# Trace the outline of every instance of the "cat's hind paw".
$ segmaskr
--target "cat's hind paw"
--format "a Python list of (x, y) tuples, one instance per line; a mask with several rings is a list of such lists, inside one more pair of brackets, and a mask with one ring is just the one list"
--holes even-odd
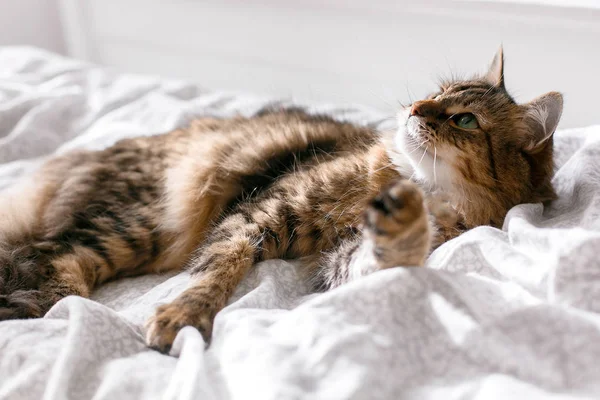
[(168, 354), (179, 331), (186, 326), (191, 326), (198, 329), (207, 344), (210, 340), (215, 312), (211, 312), (201, 304), (196, 304), (186, 303), (176, 300), (174, 302), (159, 306), (154, 315), (150, 318), (146, 324), (146, 342), (149, 347), (163, 353)]

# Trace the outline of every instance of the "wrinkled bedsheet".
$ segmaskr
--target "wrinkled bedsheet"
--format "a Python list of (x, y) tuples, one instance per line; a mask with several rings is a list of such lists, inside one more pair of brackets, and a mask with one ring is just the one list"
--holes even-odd
[[(91, 299), (72, 297), (61, 300), (43, 319), (0, 322), (0, 399), (348, 399), (471, 399), (600, 398), (600, 126), (556, 132), (557, 172), (554, 180), (560, 198), (548, 209), (538, 204), (519, 205), (509, 212), (502, 230), (481, 226), (438, 248), (423, 269), (388, 269), (324, 294), (312, 294), (299, 278), (297, 263), (275, 260), (261, 263), (249, 273), (228, 307), (216, 317), (213, 345), (206, 351), (200, 333), (189, 327), (182, 330), (169, 357), (144, 347), (143, 323), (157, 305), (169, 301), (184, 289), (190, 276), (186, 273), (127, 279), (102, 286)], [(148, 76), (126, 75), (30, 48), (0, 48), (0, 189), (8, 187), (36, 168), (44, 157), (77, 148), (100, 149), (124, 137), (165, 132), (201, 115), (250, 115), (271, 100), (237, 93), (211, 93), (191, 84)], [(329, 113), (335, 117), (375, 126), (389, 116), (359, 107), (311, 106), (311, 110)]]

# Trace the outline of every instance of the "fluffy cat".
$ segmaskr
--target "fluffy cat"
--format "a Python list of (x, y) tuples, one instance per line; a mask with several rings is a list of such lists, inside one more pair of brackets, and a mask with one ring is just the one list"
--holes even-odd
[(0, 319), (41, 317), (59, 299), (69, 295), (88, 296), (95, 286), (118, 277), (189, 268), (193, 276), (188, 288), (171, 303), (159, 306), (147, 326), (147, 344), (163, 352), (168, 352), (178, 331), (185, 325), (195, 326), (209, 341), (214, 317), (226, 304), (232, 292), (254, 263), (271, 258), (305, 258), (307, 276), (318, 288), (328, 289), (386, 267), (423, 265), (432, 248), (479, 224), (500, 227), (508, 209), (519, 203), (550, 201), (556, 197), (550, 181), (553, 174), (552, 137), (562, 113), (562, 95), (551, 92), (519, 106), (504, 87), (502, 52), (500, 48), (487, 74), (467, 80), (444, 82), (438, 92), (399, 111), (397, 132), (382, 133), (297, 109), (265, 110), (250, 118), (215, 119), (201, 118), (185, 128), (161, 135), (124, 140), (105, 150), (75, 152), (49, 160), (29, 181), (0, 195)]

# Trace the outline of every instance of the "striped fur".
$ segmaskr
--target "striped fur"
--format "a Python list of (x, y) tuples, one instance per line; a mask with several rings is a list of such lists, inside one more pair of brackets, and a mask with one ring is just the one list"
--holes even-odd
[[(445, 84), (439, 92), (403, 111), (399, 131), (383, 133), (294, 109), (264, 111), (251, 118), (201, 119), (184, 128), (163, 135), (125, 140), (103, 151), (73, 153), (50, 160), (31, 180), (0, 198), (0, 319), (41, 317), (57, 300), (72, 294), (87, 296), (98, 284), (121, 277), (189, 267), (193, 277), (188, 289), (173, 302), (159, 307), (147, 326), (147, 344), (162, 351), (168, 351), (178, 331), (187, 324), (198, 328), (207, 340), (211, 337), (212, 321), (249, 269), (257, 262), (274, 258), (305, 258), (308, 276), (317, 288), (328, 289), (385, 267), (422, 265), (431, 249), (471, 227), (484, 224), (500, 225), (508, 209), (518, 203), (553, 199), (551, 132), (555, 130), (557, 98), (555, 93), (525, 105), (517, 105), (504, 89), (504, 80), (487, 76), (483, 78)], [(463, 131), (447, 121), (450, 113), (468, 111), (480, 116), (481, 130)], [(433, 156), (433, 172), (420, 162)], [(409, 139), (420, 152), (411, 152), (405, 145)], [(544, 122), (531, 116), (546, 115)], [(419, 115), (409, 115), (418, 106)]]

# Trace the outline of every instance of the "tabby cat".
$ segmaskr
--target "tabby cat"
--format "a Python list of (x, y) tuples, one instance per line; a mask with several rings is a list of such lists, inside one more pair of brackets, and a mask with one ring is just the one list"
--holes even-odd
[(483, 225), (501, 226), (508, 209), (520, 203), (550, 201), (556, 197), (551, 182), (553, 172), (552, 137), (562, 112), (562, 96), (554, 91), (519, 106), (505, 90), (501, 48), (486, 74), (467, 80), (444, 82), (436, 93), (399, 111), (397, 132), (382, 133), (297, 109), (265, 109), (253, 117), (225, 119), (201, 118), (185, 128), (156, 136), (125, 139), (102, 151), (80, 151), (50, 159), (30, 180), (3, 192), (0, 201), (0, 320), (40, 317), (56, 302), (67, 295), (88, 296), (98, 284), (121, 277), (189, 268), (192, 278), (188, 288), (171, 303), (159, 306), (147, 326), (147, 345), (167, 353), (180, 329), (187, 324), (197, 328), (208, 342), (214, 319), (249, 269), (259, 261), (276, 258), (304, 258), (308, 277), (319, 289), (328, 289), (386, 267), (423, 265), (431, 249), (473, 227)]

